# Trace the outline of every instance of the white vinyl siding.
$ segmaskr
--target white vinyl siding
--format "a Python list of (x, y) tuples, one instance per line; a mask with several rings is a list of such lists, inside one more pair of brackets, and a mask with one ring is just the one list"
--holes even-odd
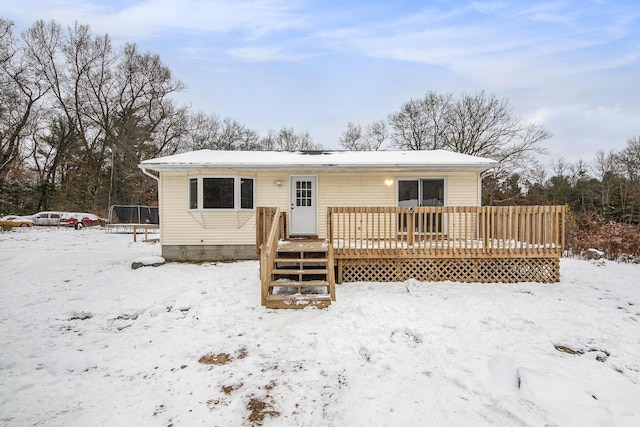
[[(255, 244), (255, 207), (280, 207), (288, 216), (290, 207), (289, 176), (300, 174), (281, 172), (252, 174), (239, 171), (226, 171), (218, 176), (249, 177), (253, 179), (255, 199), (254, 210), (189, 210), (189, 178), (200, 176), (213, 177), (217, 175), (209, 171), (200, 171), (194, 174), (171, 172), (162, 172), (159, 184), (162, 245), (192, 245)], [(417, 173), (324, 173), (312, 174), (317, 176), (318, 202), (318, 237), (324, 237), (326, 233), (326, 211), (328, 206), (397, 206), (396, 193), (397, 179), (402, 177), (413, 178), (445, 178), (446, 205), (451, 206), (480, 206), (479, 193), (479, 172), (435, 173), (431, 174)]]
[(327, 207), (334, 206), (392, 207), (397, 205), (397, 180), (404, 178), (445, 178), (445, 203), (449, 206), (477, 206), (481, 203), (478, 198), (479, 176), (478, 172), (457, 172), (455, 173), (405, 173), (401, 174), (395, 173), (318, 174), (318, 200), (319, 236), (326, 236), (326, 213)]
[(478, 172), (469, 172), (467, 173), (453, 173), (448, 175), (446, 192), (447, 196), (447, 206), (481, 206), (481, 201), (479, 197), (480, 193), (480, 177)]
[[(189, 179), (205, 175), (201, 174), (173, 173), (163, 172), (160, 181), (161, 237), (163, 245), (194, 245), (255, 244), (255, 210), (243, 209), (215, 209), (189, 210)], [(215, 177), (214, 173), (206, 173), (207, 177)], [(228, 176), (229, 172), (219, 176)], [(249, 175), (242, 173), (243, 177)]]

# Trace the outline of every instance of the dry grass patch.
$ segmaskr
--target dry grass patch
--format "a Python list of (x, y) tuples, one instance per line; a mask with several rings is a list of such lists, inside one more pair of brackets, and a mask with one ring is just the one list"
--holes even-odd
[(231, 361), (230, 355), (227, 353), (220, 353), (215, 355), (213, 354), (203, 356), (199, 359), (199, 363), (209, 365), (223, 365)]
[(251, 412), (247, 420), (252, 423), (257, 425), (261, 425), (264, 420), (266, 416), (273, 418), (279, 417), (280, 413), (272, 409), (271, 404), (260, 399), (256, 398), (251, 398), (247, 405), (247, 409)]

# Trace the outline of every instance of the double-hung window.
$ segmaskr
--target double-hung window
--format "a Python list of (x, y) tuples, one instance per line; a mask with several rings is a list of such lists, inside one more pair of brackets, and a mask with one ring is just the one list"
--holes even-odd
[(211, 209), (232, 210), (254, 210), (255, 192), (254, 179), (245, 177), (193, 177), (189, 179), (189, 209), (196, 210), (207, 210)]

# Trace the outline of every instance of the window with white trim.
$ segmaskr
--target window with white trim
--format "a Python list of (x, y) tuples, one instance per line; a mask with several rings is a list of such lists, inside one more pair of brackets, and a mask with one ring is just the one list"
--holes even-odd
[(196, 210), (253, 210), (255, 205), (255, 192), (254, 179), (245, 177), (205, 177), (193, 177), (189, 179), (189, 209)]

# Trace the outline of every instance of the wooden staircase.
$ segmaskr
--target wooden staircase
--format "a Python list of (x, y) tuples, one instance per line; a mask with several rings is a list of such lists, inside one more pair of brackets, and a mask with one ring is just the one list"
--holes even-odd
[(289, 241), (280, 241), (275, 251), (275, 255), (269, 266), (268, 278), (268, 289), (266, 295), (266, 308), (295, 308), (316, 307), (321, 308), (328, 307), (335, 298), (335, 284), (333, 260), (326, 242), (317, 240), (291, 240)]

